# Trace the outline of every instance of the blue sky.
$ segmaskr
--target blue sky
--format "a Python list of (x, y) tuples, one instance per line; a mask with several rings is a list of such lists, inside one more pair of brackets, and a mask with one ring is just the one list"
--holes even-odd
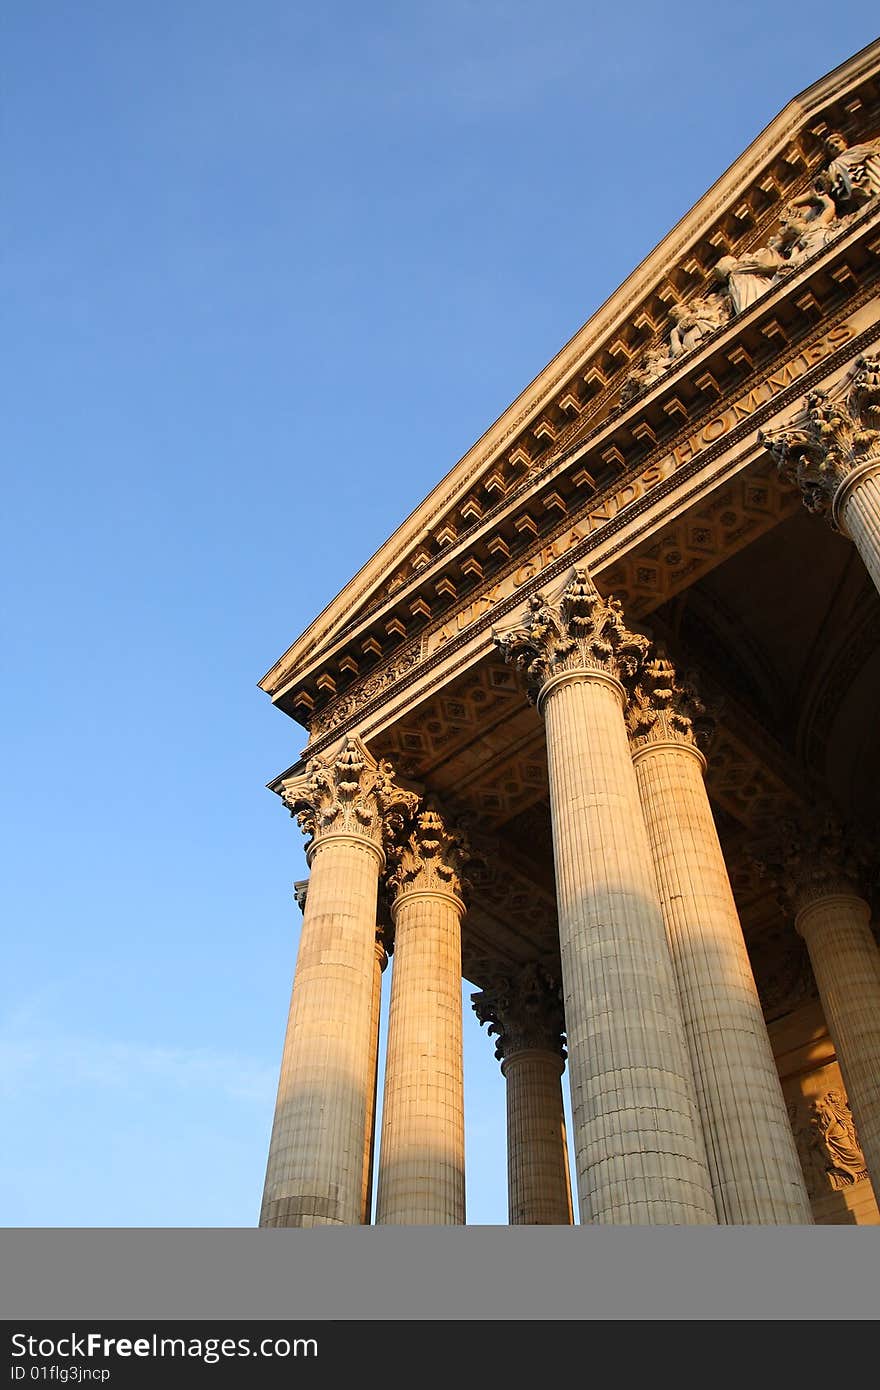
[[(5, 327), (3, 564), (4, 966), (0, 983), (0, 1099), (8, 1127), (0, 1152), (0, 1226), (251, 1226), (257, 1218), (299, 921), (290, 886), (306, 872), (299, 833), (263, 784), (298, 756), (305, 737), (255, 686), (266, 669), (569, 337), (790, 98), (877, 36), (869, 4), (740, 5), (725, 13), (699, 5), (544, 3), (236, 3), (7, 0), (2, 23), (5, 221), (0, 279)], [(506, 1222), (504, 1091), (490, 1041), (466, 1014), (466, 1079), (469, 1221)]]

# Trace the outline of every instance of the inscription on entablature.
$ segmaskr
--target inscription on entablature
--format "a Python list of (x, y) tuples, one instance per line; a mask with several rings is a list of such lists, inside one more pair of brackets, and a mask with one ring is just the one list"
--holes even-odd
[(641, 474), (622, 485), (588, 512), (586, 516), (563, 535), (542, 546), (538, 552), (461, 608), (439, 629), (427, 634), (423, 640), (422, 657), (430, 655), (481, 617), (497, 603), (527, 584), (567, 551), (575, 547), (587, 536), (616, 517), (626, 508), (680, 468), (694, 460), (703, 449), (716, 442), (854, 335), (855, 328), (846, 320), (814, 343), (803, 349), (746, 393), (704, 424), (700, 430), (674, 447), (665, 455), (648, 466)]

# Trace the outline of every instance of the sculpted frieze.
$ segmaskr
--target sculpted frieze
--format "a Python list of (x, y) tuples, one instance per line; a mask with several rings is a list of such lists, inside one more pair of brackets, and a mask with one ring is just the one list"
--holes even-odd
[(741, 314), (846, 231), (880, 194), (880, 139), (848, 149), (844, 138), (836, 133), (826, 137), (825, 147), (829, 162), (804, 193), (782, 207), (777, 230), (764, 245), (755, 246), (736, 255), (724, 254), (710, 271), (708, 291), (670, 307), (671, 326), (664, 346), (652, 345), (631, 370), (622, 386), (621, 401), (629, 401), (653, 385), (662, 375), (734, 317)]
[(583, 553), (583, 542), (623, 514), (630, 505), (643, 498), (750, 417), (860, 331), (861, 310), (849, 319), (836, 325), (814, 342), (805, 346), (732, 402), (718, 407), (718, 412), (641, 470), (587, 505), (581, 517), (546, 537), (536, 537), (534, 548), (516, 563), (511, 562), (492, 582), (458, 606), (443, 622), (431, 628), (383, 666), (352, 684), (348, 690), (309, 717), (311, 741), (322, 739), (387, 691), (390, 695), (394, 687), (447, 644), (464, 634), (481, 619), (488, 619), (496, 606), (512, 598), (521, 590), (528, 592), (543, 573), (570, 553)]
[(323, 736), (342, 723), (359, 708), (393, 685), (407, 672), (417, 665), (421, 658), (421, 643), (415, 643), (392, 662), (374, 672), (353, 690), (313, 717), (310, 722), (310, 732), (313, 739)]
[(825, 1167), (829, 1182), (836, 1191), (867, 1178), (867, 1166), (857, 1135), (850, 1107), (841, 1091), (832, 1090), (813, 1103), (811, 1121), (825, 1157)]
[(830, 183), (830, 191), (837, 202), (852, 208), (860, 208), (880, 194), (880, 139), (873, 139), (848, 148), (845, 136), (833, 131), (825, 139), (825, 149), (830, 158), (827, 170)]
[(618, 516), (627, 507), (697, 457), (706, 448), (719, 440), (853, 336), (853, 326), (846, 322), (837, 325), (815, 342), (795, 354), (756, 385), (704, 422), (698, 430), (686, 437), (635, 476), (621, 483), (587, 508), (584, 516), (553, 540), (536, 547), (533, 553), (476, 597), (468, 600), (441, 626), (427, 633), (424, 642), (424, 656), (429, 655), (472, 624), (496, 604), (527, 585), (558, 559), (579, 545), (581, 541)]

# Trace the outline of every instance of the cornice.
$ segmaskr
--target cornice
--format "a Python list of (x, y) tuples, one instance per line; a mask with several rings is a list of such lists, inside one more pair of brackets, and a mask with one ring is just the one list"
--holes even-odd
[[(550, 544), (593, 508), (695, 434), (701, 423), (769, 379), (875, 297), (873, 285), (880, 271), (873, 263), (878, 251), (866, 252), (866, 235), (880, 227), (880, 199), (877, 207), (811, 258), (784, 285), (719, 330), (645, 396), (626, 403), (581, 436), (564, 453), (556, 454), (529, 481), (528, 489), (510, 495), (484, 514), (481, 522), (459, 536), (457, 543), (409, 582), (350, 622), (297, 676), (274, 693), (275, 702), (285, 701), (288, 693), (321, 673), (335, 654), (370, 631), (371, 626), (395, 616), (407, 618), (406, 605), (459, 566), (475, 546), (485, 546), (505, 526), (509, 529), (519, 514), (538, 512), (541, 526), (530, 545)], [(689, 392), (700, 400), (678, 428), (660, 436), (655, 445), (633, 457), (631, 462), (556, 523), (542, 509), (541, 490), (560, 486), (571, 491), (574, 466), (586, 462), (592, 475), (597, 472), (603, 447), (620, 431), (636, 434), (651, 410), (658, 414), (665, 403)], [(841, 267), (851, 277), (848, 262), (857, 251), (874, 267), (865, 273), (862, 284), (817, 319), (799, 307), (812, 296), (817, 277), (833, 285)], [(745, 334), (757, 339), (769, 356), (721, 386), (711, 378), (720, 394), (707, 395), (699, 385), (707, 379), (706, 365), (714, 366), (716, 357), (727, 363), (728, 378), (734, 377), (729, 365)], [(404, 652), (418, 650), (421, 638), (456, 612), (455, 605), (425, 626), (417, 639), (389, 652), (394, 664)], [(486, 585), (498, 580), (524, 559), (520, 551), (485, 578)], [(768, 338), (769, 329), (776, 331), (779, 317), (785, 320), (786, 336), (778, 350), (772, 351), (776, 339)], [(707, 446), (700, 446), (700, 457), (708, 457)], [(356, 684), (374, 676), (372, 670)]]
[[(803, 394), (858, 353), (880, 341), (880, 321), (825, 358), (720, 438), (655, 486), (555, 560), (513, 594), (497, 603), (432, 654), (421, 661), (422, 638), (398, 652), (360, 688), (363, 695), (374, 680), (379, 688), (309, 744), (308, 753), (321, 752), (349, 730), (360, 729), (375, 711), (387, 703), (387, 692), (392, 686), (397, 697), (426, 675), (444, 666), (448, 674), (464, 665), (449, 660), (464, 647), (469, 653), (475, 637), (490, 634), (492, 627), (517, 610), (530, 593), (556, 583), (578, 562), (589, 562), (590, 555), (601, 546), (604, 552), (601, 567), (589, 567), (601, 585), (601, 574), (634, 539), (633, 528), (646, 513), (653, 513), (656, 505), (674, 494), (683, 506), (703, 494), (706, 482), (697, 478), (727, 451), (732, 454), (726, 468), (714, 476), (713, 483), (719, 484), (744, 465), (735, 448), (769, 420), (797, 403)], [(561, 536), (578, 521), (574, 514), (555, 533)], [(763, 457), (763, 447), (755, 444), (754, 461)], [(595, 506), (598, 499), (591, 498), (588, 506)]]
[[(552, 545), (587, 517), (649, 470), (690, 445), (703, 422), (731, 409), (764, 385), (773, 382), (776, 403), (784, 399), (773, 379), (785, 374), (800, 358), (806, 361), (817, 344), (855, 316), (874, 299), (873, 283), (880, 273), (880, 267), (873, 267), (861, 288), (818, 321), (799, 310), (808, 280), (793, 277), (785, 300), (772, 295), (759, 317), (752, 313), (742, 316), (745, 331), (765, 336), (766, 321), (776, 330), (784, 309), (793, 316), (785, 324), (784, 347), (743, 375), (737, 374), (722, 387), (711, 378), (719, 392), (687, 416), (683, 424), (664, 435), (598, 491), (574, 501), (574, 510), (567, 510), (561, 521), (553, 521), (549, 512), (541, 513), (541, 530), (535, 532), (527, 551), (514, 552), (508, 562), (494, 568), (482, 584), (459, 596), (461, 601), (440, 613), (413, 639), (388, 653), (389, 659), (347, 686), (341, 700), (369, 685), (377, 692), (384, 672), (386, 682), (419, 660), (422, 648), (433, 632), (453, 620), (462, 603), (504, 583), (508, 575), (525, 563), (533, 552)], [(444, 573), (455, 572), (478, 545), (491, 550), (492, 539), (503, 525), (516, 527), (514, 516), (541, 512), (538, 491), (508, 503), (500, 503), (495, 514), (485, 516), (483, 524), (459, 538), (459, 543), (441, 560), (374, 612), (362, 614), (359, 622), (345, 629), (297, 679), (274, 694), (277, 702), (328, 670), (328, 664), (365, 634), (376, 629), (369, 624), (407, 615), (404, 605), (420, 592), (424, 595), (428, 577), (436, 586)], [(617, 429), (637, 434), (645, 417), (645, 402), (629, 403), (578, 443), (576, 455), (553, 458), (545, 475), (535, 481), (534, 488), (557, 485), (570, 492), (572, 483), (566, 475), (581, 458), (595, 474), (597, 461), (587, 453), (589, 449), (598, 455)], [(699, 352), (692, 354), (687, 374), (701, 382), (711, 375), (704, 370), (715, 363), (715, 354), (728, 360), (741, 350), (741, 333), (736, 322)], [(841, 264), (849, 272), (847, 256), (851, 259), (851, 239), (843, 238), (832, 254), (826, 246), (826, 258), (814, 271), (829, 279)], [(663, 392), (650, 393), (657, 411), (666, 393), (675, 401), (685, 379), (676, 373)], [(701, 459), (710, 459), (709, 446), (701, 442), (698, 452)], [(840, 355), (829, 351), (822, 358), (823, 363), (840, 360)], [(810, 372), (803, 367), (797, 381), (810, 382)], [(872, 217), (880, 226), (880, 205), (872, 210)], [(323, 703), (325, 710), (336, 703), (331, 694)], [(609, 535), (609, 523), (602, 523), (602, 535)], [(680, 466), (676, 467), (676, 478), (684, 477)], [(723, 439), (731, 439), (731, 431), (724, 431)], [(752, 410), (752, 418), (759, 418), (758, 411)], [(634, 514), (630, 504), (626, 514)]]
[[(790, 102), (573, 337), (372, 558), (263, 677), (260, 686), (275, 696), (327, 646), (356, 609), (361, 608), (387, 579), (393, 567), (425, 541), (439, 514), (459, 504), (477, 475), (492, 468), (515, 437), (548, 408), (556, 391), (588, 364), (633, 318), (634, 306), (667, 277), (681, 273), (683, 287), (688, 275), (680, 266), (696, 245), (711, 234), (713, 224), (750, 194), (767, 169), (789, 152), (804, 177), (821, 162), (814, 155), (820, 131), (816, 120), (880, 72), (880, 40), (853, 57)], [(557, 452), (548, 465), (551, 469), (570, 466), (571, 454)], [(783, 189), (775, 188), (776, 203), (795, 191), (792, 181)], [(849, 131), (854, 120), (844, 112), (834, 122)], [(585, 409), (595, 419), (595, 400), (586, 403)], [(794, 148), (799, 139), (812, 148)], [(687, 298), (688, 289), (671, 292)], [(638, 344), (639, 351), (648, 344), (650, 337)]]

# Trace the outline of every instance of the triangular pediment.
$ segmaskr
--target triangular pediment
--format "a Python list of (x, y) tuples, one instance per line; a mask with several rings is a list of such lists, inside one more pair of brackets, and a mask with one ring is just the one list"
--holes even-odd
[[(259, 685), (290, 714), (307, 724), (309, 711), (337, 694), (347, 681), (362, 680), (372, 666), (442, 617), (444, 605), (455, 604), (469, 573), (481, 581), (495, 562), (509, 561), (518, 536), (539, 538), (570, 502), (545, 482), (565, 470), (585, 495), (594, 494), (625, 474), (630, 461), (612, 441), (586, 467), (580, 462), (591, 438), (630, 403), (653, 388), (644, 364), (662, 356), (664, 381), (691, 371), (700, 354), (694, 345), (725, 331), (717, 266), (723, 257), (739, 257), (773, 237), (784, 211), (830, 163), (824, 142), (831, 131), (841, 131), (849, 145), (880, 136), (880, 40), (794, 98), (551, 361), (263, 677)], [(702, 304), (706, 316), (718, 310), (718, 322), (697, 340), (688, 340), (681, 312)]]

